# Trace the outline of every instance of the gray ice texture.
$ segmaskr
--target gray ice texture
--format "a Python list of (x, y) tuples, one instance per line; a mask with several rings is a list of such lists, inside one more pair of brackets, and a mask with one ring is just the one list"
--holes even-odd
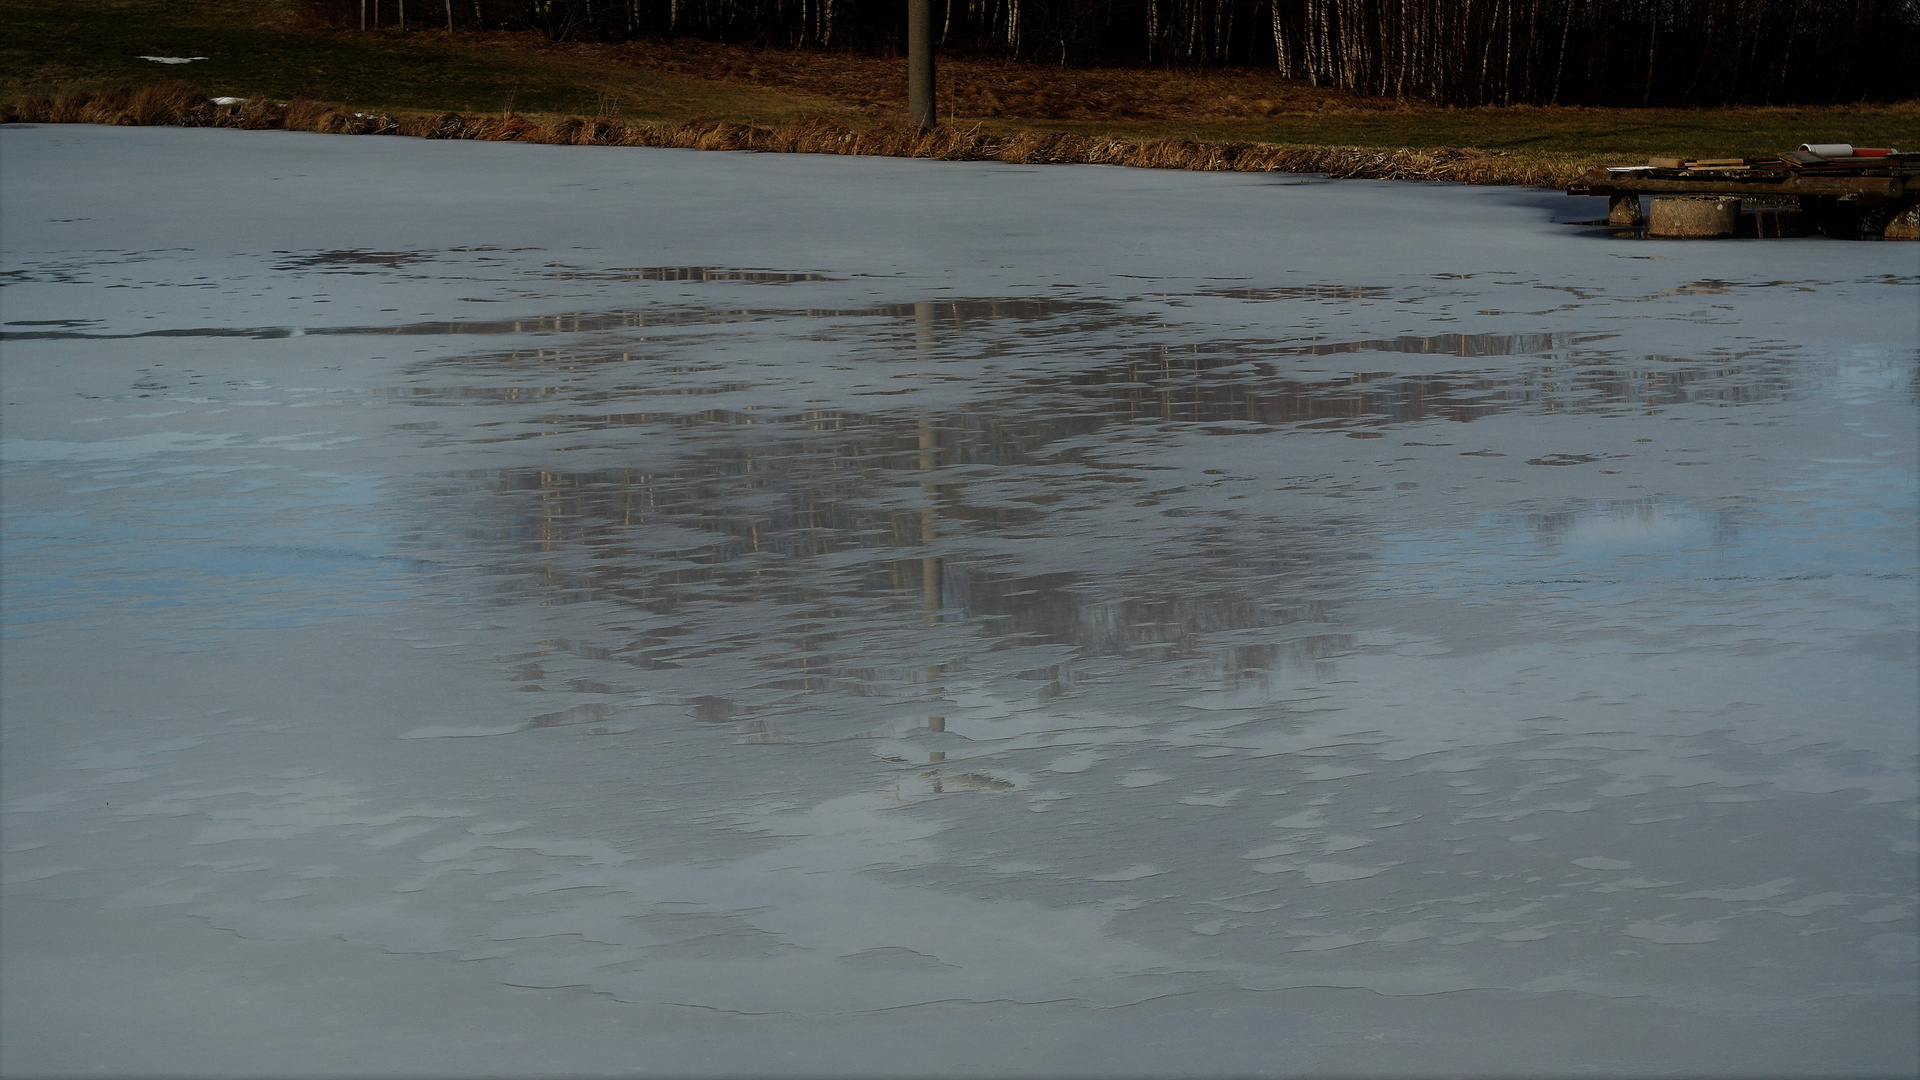
[(1916, 434), (1920, 245), (1826, 241), (1647, 242), (1567, 225), (1597, 205), (1548, 191), (1137, 170), (515, 145), (224, 131), (11, 126), (0, 130), (3, 229), (4, 883), (0, 1069), (8, 1075), (1333, 1076), (1912, 1075), (1916, 1050)]

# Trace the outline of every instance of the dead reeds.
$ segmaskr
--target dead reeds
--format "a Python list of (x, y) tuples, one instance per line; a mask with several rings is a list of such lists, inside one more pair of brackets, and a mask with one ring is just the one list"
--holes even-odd
[(819, 116), (772, 128), (734, 122), (695, 119), (676, 124), (625, 124), (609, 118), (568, 117), (543, 123), (515, 114), (488, 116), (457, 113), (400, 117), (360, 113), (308, 101), (277, 102), (259, 97), (221, 105), (186, 84), (173, 84), (128, 91), (83, 92), (0, 104), (0, 123), (86, 123), (114, 125), (220, 127), (574, 145), (658, 147), (707, 150), (904, 157), (1025, 164), (1091, 164), (1198, 171), (1319, 173), (1328, 177), (1457, 182), (1488, 185), (1563, 186), (1586, 169), (1584, 164), (1547, 163), (1473, 148), (1391, 149), (1333, 146), (1289, 146), (1241, 142), (1212, 143), (1186, 139), (1132, 140), (1067, 133), (1027, 132), (1004, 134), (954, 124), (927, 132), (890, 127), (855, 129)]

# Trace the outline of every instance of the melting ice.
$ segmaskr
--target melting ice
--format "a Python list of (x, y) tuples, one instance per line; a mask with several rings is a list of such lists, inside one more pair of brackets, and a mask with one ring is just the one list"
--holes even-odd
[(843, 1074), (1882, 1073), (1915, 1065), (1916, 268), (1911, 247), (1818, 240), (1668, 244), (1580, 235), (1557, 193), (1235, 175), (477, 144), (219, 131), (6, 127), (4, 140), (5, 1066), (10, 1071)]

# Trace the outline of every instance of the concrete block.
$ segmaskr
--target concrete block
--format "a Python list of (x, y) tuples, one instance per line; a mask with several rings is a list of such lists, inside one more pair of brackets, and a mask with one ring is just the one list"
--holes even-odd
[(1739, 221), (1741, 202), (1738, 198), (1711, 196), (1672, 196), (1652, 199), (1648, 235), (1661, 238), (1713, 238), (1733, 236)]
[(1882, 235), (1887, 240), (1906, 240), (1911, 241), (1920, 240), (1920, 203), (1908, 207), (1889, 221)]

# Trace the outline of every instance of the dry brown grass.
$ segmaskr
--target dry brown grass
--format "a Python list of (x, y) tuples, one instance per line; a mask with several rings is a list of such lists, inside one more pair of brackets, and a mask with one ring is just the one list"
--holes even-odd
[[(941, 55), (937, 96), (943, 113), (966, 119), (1013, 118), (1030, 120), (1190, 122), (1333, 111), (1433, 111), (1433, 106), (1357, 96), (1341, 90), (1311, 87), (1264, 68), (1193, 69), (1092, 67), (1080, 68), (979, 57)], [(523, 36), (500, 35), (499, 48), (542, 51), (588, 60), (599, 66), (638, 68), (730, 85), (800, 92), (850, 108), (885, 114), (905, 113), (906, 91), (902, 60), (843, 51), (795, 50), (679, 39), (664, 41), (644, 39), (615, 44), (538, 42)]]
[(117, 90), (33, 98), (0, 106), (0, 122), (222, 127), (576, 145), (663, 147), (692, 149), (904, 157), (1031, 164), (1093, 164), (1202, 171), (1319, 173), (1334, 177), (1546, 186), (1563, 186), (1581, 171), (1581, 165), (1547, 163), (1479, 149), (1388, 149), (1334, 146), (1297, 147), (1247, 142), (1204, 142), (1181, 138), (1138, 140), (1056, 132), (990, 133), (977, 126), (949, 125), (924, 133), (884, 125), (858, 129), (819, 117), (775, 127), (696, 119), (676, 124), (628, 124), (609, 118), (533, 118), (512, 114), (492, 116), (454, 113), (400, 117), (360, 113), (312, 102), (250, 99), (239, 105), (215, 106), (206, 95), (182, 83), (131, 91)]

